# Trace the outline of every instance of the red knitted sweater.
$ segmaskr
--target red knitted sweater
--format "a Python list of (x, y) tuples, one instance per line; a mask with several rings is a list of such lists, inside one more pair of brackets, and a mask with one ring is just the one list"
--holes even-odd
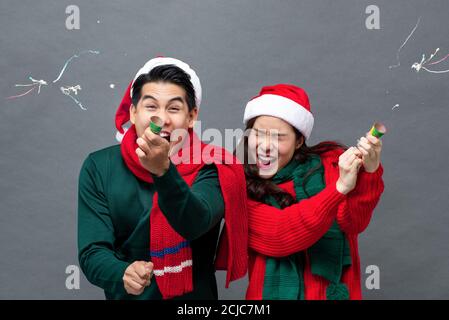
[[(284, 257), (309, 248), (325, 234), (335, 219), (349, 241), (352, 260), (352, 265), (344, 269), (342, 280), (348, 287), (351, 299), (361, 299), (361, 283), (360, 262), (357, 237), (369, 224), (373, 211), (377, 204), (384, 189), (382, 177), (383, 169), (381, 165), (375, 173), (368, 173), (362, 169), (359, 173), (356, 188), (346, 195), (339, 193), (336, 188), (336, 182), (339, 176), (338, 159), (343, 150), (334, 150), (321, 155), (321, 159), (324, 166), (326, 187), (318, 194), (308, 199), (303, 200), (284, 209), (280, 209), (248, 199), (249, 231), (249, 284), (246, 295), (247, 299), (262, 300), (266, 256), (275, 257)], [(311, 273), (310, 265), (306, 254), (306, 263), (304, 272), (305, 300), (325, 300), (328, 281)], [(295, 196), (294, 186), (292, 180), (278, 186)]]

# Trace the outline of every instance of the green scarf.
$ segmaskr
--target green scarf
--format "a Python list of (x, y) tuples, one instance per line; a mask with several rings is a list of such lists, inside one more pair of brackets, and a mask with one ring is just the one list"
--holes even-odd
[[(349, 245), (343, 233), (335, 221), (325, 235), (317, 242), (307, 250), (311, 266), (311, 273), (331, 281), (325, 293), (328, 300), (349, 300), (349, 292), (345, 284), (341, 283), (341, 278), (344, 266), (351, 265), (351, 259)], [(263, 299), (272, 300), (284, 299), (293, 300), (304, 300), (304, 283), (303, 274), (305, 262), (305, 252), (298, 252), (287, 257), (279, 258), (267, 257), (263, 293)], [(293, 160), (278, 172), (272, 179), (274, 183), (279, 184), (293, 179), (297, 202), (307, 198), (307, 194), (311, 197), (324, 189), (324, 169), (319, 156), (312, 156), (304, 163)], [(302, 185), (305, 174), (312, 168), (318, 168), (313, 174), (309, 176), (305, 185), (306, 193)], [(266, 203), (275, 207), (281, 208), (273, 196), (266, 198)]]

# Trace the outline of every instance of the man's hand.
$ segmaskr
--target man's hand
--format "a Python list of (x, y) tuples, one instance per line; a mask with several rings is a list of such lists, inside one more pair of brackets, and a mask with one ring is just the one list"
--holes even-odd
[(136, 261), (129, 266), (125, 271), (123, 278), (124, 286), (127, 293), (133, 295), (141, 295), (144, 289), (150, 285), (153, 274), (153, 263), (144, 261)]
[(142, 136), (137, 139), (137, 143), (139, 147), (136, 149), (136, 153), (139, 158), (141, 165), (147, 170), (158, 177), (163, 175), (168, 169), (170, 164), (169, 155), (170, 144), (167, 140), (152, 132), (150, 128), (147, 128)]

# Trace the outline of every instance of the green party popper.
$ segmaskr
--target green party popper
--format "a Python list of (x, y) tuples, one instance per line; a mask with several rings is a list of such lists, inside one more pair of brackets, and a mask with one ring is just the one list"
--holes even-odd
[(375, 123), (374, 123), (372, 127), (369, 132), (370, 132), (371, 135), (377, 138), (381, 138), (387, 131), (386, 126), (381, 123), (377, 122)]
[(151, 131), (156, 134), (159, 135), (160, 131), (161, 132), (164, 122), (160, 117), (156, 116), (152, 116), (150, 119), (150, 123), (149, 126)]
[[(386, 126), (379, 122), (375, 122), (371, 128), (369, 132), (370, 134), (371, 135), (379, 139), (387, 132)], [(360, 139), (357, 139), (357, 145), (360, 143)], [(360, 150), (361, 149), (357, 146), (355, 147)]]

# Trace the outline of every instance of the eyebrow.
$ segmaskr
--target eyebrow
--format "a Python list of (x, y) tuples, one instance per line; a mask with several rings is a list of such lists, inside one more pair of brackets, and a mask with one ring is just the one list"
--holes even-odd
[[(173, 101), (178, 101), (182, 103), (184, 103), (184, 99), (183, 101), (182, 97), (178, 96), (176, 97), (175, 97), (169, 100), (168, 103), (175, 102)], [(144, 95), (142, 99), (142, 101), (146, 99), (151, 99), (157, 101), (159, 101), (156, 98), (150, 95)]]
[[(258, 132), (266, 133), (267, 130), (265, 129), (252, 128)], [(278, 132), (277, 135), (280, 136), (284, 136), (288, 135), (286, 133), (282, 133)]]

